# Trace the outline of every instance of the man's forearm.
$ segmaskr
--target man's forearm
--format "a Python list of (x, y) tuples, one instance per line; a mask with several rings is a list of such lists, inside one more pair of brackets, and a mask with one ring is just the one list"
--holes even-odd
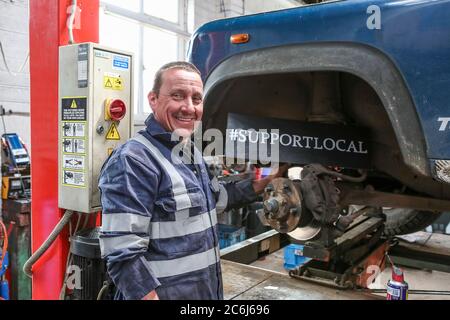
[(107, 271), (116, 286), (123, 295), (126, 300), (140, 300), (147, 296), (150, 292), (155, 291), (156, 288), (161, 285), (159, 281), (152, 273), (142, 255), (138, 255), (132, 259), (121, 261), (111, 262), (112, 259), (107, 257)]
[(226, 192), (227, 204), (225, 210), (231, 210), (229, 209), (239, 208), (249, 204), (257, 200), (257, 195), (263, 192), (266, 186), (275, 178), (283, 176), (286, 172), (289, 166), (290, 165), (284, 164), (278, 168), (274, 173), (262, 179), (258, 180), (245, 179), (241, 181), (233, 183), (223, 184), (224, 189), (226, 189), (222, 191)]
[(254, 180), (252, 185), (256, 194), (259, 194), (263, 192), (265, 188), (273, 179), (273, 177), (269, 176), (266, 177), (259, 180)]

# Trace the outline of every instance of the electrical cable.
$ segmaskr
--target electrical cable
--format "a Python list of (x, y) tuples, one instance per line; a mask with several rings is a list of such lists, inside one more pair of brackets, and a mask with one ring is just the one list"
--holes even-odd
[(227, 11), (225, 5), (224, 0), (220, 0), (219, 2), (220, 6), (220, 12), (224, 14), (224, 18), (228, 17), (227, 16), (227, 12), (226, 14)]
[(2, 106), (4, 105), (0, 105), (0, 115), (3, 116), (24, 116), (28, 117), (30, 116), (30, 112), (14, 111), (10, 109), (11, 110), (6, 111), (6, 109)]
[(12, 76), (16, 76), (22, 72), (29, 58), (29, 52), (28, 52), (26, 57), (25, 60), (17, 73), (11, 71), (7, 63), (6, 56), (4, 52), (3, 46), (1, 40), (0, 43), (0, 54), (1, 52), (3, 62), (8, 73), (12, 75)]
[(5, 122), (4, 119), (5, 110), (2, 105), (1, 108), (2, 106), (1, 115), (3, 127), (3, 130), (5, 134), (7, 133), (6, 128)]
[(5, 224), (0, 219), (0, 224), (2, 228), (3, 239), (3, 243), (2, 254), (0, 262), (0, 271), (2, 270), (3, 264), (6, 254), (8, 247), (8, 233)]
[(12, 5), (12, 6), (16, 5), (16, 3), (26, 4), (25, 1), (27, 0), (1, 0), (0, 2), (6, 3)]
[(328, 169), (322, 166), (321, 171), (320, 173), (324, 173), (350, 182), (360, 182), (364, 181), (367, 177), (367, 173), (366, 171), (358, 170), (358, 172), (362, 175), (358, 177), (355, 177), (336, 172)]
[(32, 267), (35, 262), (43, 255), (52, 244), (63, 229), (70, 220), (74, 212), (71, 210), (66, 210), (62, 218), (55, 227), (48, 237), (44, 242), (36, 251), (25, 263), (23, 267), (23, 270), (26, 275), (31, 278), (32, 276)]
[(108, 289), (109, 285), (110, 284), (106, 281), (104, 281), (103, 285), (99, 292), (97, 296), (97, 300), (101, 300), (105, 291)]
[(21, 73), (23, 70), (25, 66), (29, 59), (29, 52), (28, 52), (24, 62), (18, 72), (19, 73)]
[(243, 212), (241, 219), (242, 223), (247, 220), (248, 216), (249, 216), (250, 212), (251, 211), (249, 207), (248, 206), (244, 208), (242, 208), (242, 211), (245, 211), (245, 213)]
[(78, 213), (78, 217), (74, 232), (74, 233), (69, 236), (72, 236), (77, 233), (80, 223), (82, 214), (78, 212), (77, 215)]
[(72, 5), (71, 10), (72, 8), (71, 14), (68, 21), (69, 40), (69, 44), (73, 44), (74, 43), (73, 30), (73, 24), (74, 22), (77, 5), (77, 0), (72, 0)]
[(68, 225), (69, 231), (69, 236), (73, 235), (72, 234), (72, 221), (69, 221), (69, 227)]
[(85, 214), (85, 220), (81, 229), (82, 229), (82, 230), (86, 228), (90, 218), (90, 213), (86, 213), (88, 214)]
[(367, 172), (361, 172), (361, 176), (357, 177), (355, 177), (336, 172), (329, 170), (327, 173), (334, 176), (350, 182), (363, 182), (367, 177)]
[(6, 60), (6, 58), (3, 48), (2, 42), (0, 40), (0, 53), (2, 54), (2, 58), (6, 69), (10, 74), (14, 75), (10, 70)]

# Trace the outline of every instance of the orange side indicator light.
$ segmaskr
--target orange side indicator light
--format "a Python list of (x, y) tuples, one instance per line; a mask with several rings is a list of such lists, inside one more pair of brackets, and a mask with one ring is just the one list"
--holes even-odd
[(247, 33), (243, 34), (239, 34), (231, 35), (230, 40), (231, 43), (234, 44), (238, 44), (245, 43), (249, 42), (249, 34), (245, 34)]

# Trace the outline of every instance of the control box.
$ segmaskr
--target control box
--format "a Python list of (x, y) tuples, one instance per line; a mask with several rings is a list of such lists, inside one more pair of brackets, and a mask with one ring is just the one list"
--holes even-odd
[(85, 213), (95, 212), (101, 210), (100, 193), (98, 186), (98, 177), (103, 164), (114, 149), (125, 142), (131, 137), (133, 121), (133, 54), (109, 48), (93, 43), (84, 43), (60, 47), (59, 54), (59, 153), (59, 207)]

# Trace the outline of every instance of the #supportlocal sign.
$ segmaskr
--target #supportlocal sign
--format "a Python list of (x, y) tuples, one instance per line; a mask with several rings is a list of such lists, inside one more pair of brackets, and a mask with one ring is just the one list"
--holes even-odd
[(350, 126), (303, 122), (271, 118), (264, 118), (232, 113), (228, 117), (225, 151), (226, 157), (256, 161), (265, 164), (273, 162), (288, 162), (294, 164), (302, 164), (315, 163), (352, 168), (370, 168), (370, 144), (366, 130)]

